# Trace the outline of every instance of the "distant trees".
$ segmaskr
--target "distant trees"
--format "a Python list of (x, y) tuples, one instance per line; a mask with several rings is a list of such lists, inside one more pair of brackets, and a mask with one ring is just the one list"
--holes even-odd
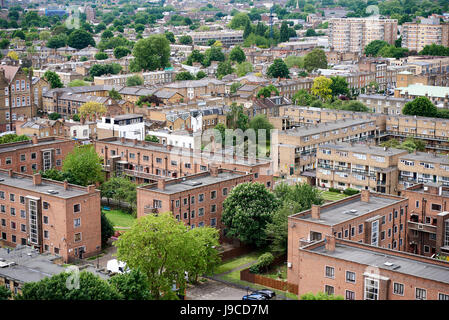
[(242, 49), (238, 46), (235, 46), (231, 51), (229, 55), (229, 59), (234, 62), (241, 63), (245, 61), (246, 60), (246, 56)]
[(26, 135), (8, 134), (7, 134), (0, 137), (0, 144), (11, 143), (13, 142), (26, 141), (31, 139)]
[(148, 38), (139, 40), (134, 46), (132, 54), (135, 58), (133, 61), (133, 65), (134, 71), (147, 70), (151, 71), (156, 69), (163, 68), (169, 66), (170, 47), (170, 43), (165, 36), (166, 35), (152, 35)]
[(323, 76), (319, 76), (314, 79), (313, 85), (311, 91), (315, 96), (319, 97), (322, 101), (326, 101), (330, 99), (331, 99), (332, 95), (331, 84), (332, 86), (332, 80)]
[(231, 64), (229, 60), (227, 61), (223, 61), (219, 63), (217, 68), (216, 75), (218, 79), (220, 79), (224, 76), (230, 74), (232, 74), (234, 71)]
[(130, 214), (131, 213), (135, 212), (137, 207), (137, 191), (136, 189), (137, 185), (129, 179), (124, 177), (112, 177), (107, 181), (102, 184), (100, 189), (102, 197), (107, 198), (107, 200), (112, 199), (116, 200), (120, 205), (124, 202), (129, 204), (128, 210)]
[(68, 154), (63, 162), (63, 166), (62, 171), (72, 178), (71, 179), (70, 183), (85, 186), (99, 182), (104, 180), (102, 169), (102, 163), (100, 158), (92, 145), (84, 145), (75, 147), (72, 152)]
[(124, 46), (119, 46), (113, 49), (115, 50), (113, 51), (115, 58), (119, 59), (128, 55), (131, 53), (131, 50), (128, 48)]
[(84, 81), (79, 79), (74, 79), (76, 80), (72, 80), (70, 83), (69, 82), (67, 86), (69, 87), (73, 87), (86, 86), (88, 85), (88, 83)]
[(49, 82), (52, 89), (55, 88), (62, 88), (63, 86), (63, 84), (60, 79), (59, 75), (56, 74), (56, 72), (49, 70), (44, 73), (44, 79)]
[(193, 40), (191, 36), (187, 35), (182, 35), (184, 36), (179, 37), (179, 43), (185, 45), (189, 45), (193, 43)]
[(108, 55), (104, 52), (97, 52), (99, 53), (95, 54), (95, 59), (98, 60), (104, 60), (108, 59)]
[(126, 83), (127, 86), (140, 86), (144, 84), (144, 80), (141, 76), (137, 75), (133, 75), (133, 76), (127, 78)]
[(107, 74), (117, 74), (121, 71), (122, 67), (117, 63), (111, 63), (109, 64), (95, 64), (89, 69), (89, 73), (91, 77), (98, 77)]
[(322, 49), (315, 48), (304, 57), (304, 68), (308, 71), (306, 72), (310, 72), (316, 69), (326, 69), (327, 67), (327, 58), (325, 53)]
[(269, 85), (263, 88), (258, 91), (257, 96), (259, 98), (263, 96), (265, 98), (270, 98), (273, 92), (275, 96), (279, 95), (279, 90), (273, 85)]
[(267, 73), (267, 75), (273, 78), (279, 78), (277, 77), (284, 78), (289, 78), (289, 71), (287, 66), (283, 60), (277, 57), (269, 67)]
[(193, 80), (195, 79), (195, 76), (188, 71), (184, 71), (177, 73), (175, 77), (175, 81)]
[(436, 106), (426, 97), (419, 97), (414, 99), (414, 100), (407, 103), (405, 105), (402, 110), (403, 115), (412, 115), (428, 117), (436, 117), (438, 114), (438, 110)]
[(102, 211), (101, 216), (101, 238), (102, 248), (105, 248), (110, 237), (114, 235), (114, 228), (112, 223), (106, 216)]
[(427, 45), (418, 53), (421, 55), (440, 56), (449, 56), (449, 47), (447, 47), (440, 45), (434, 44), (430, 44), (432, 45)]
[(303, 295), (301, 295), (299, 300), (344, 300), (344, 297), (342, 296), (337, 295), (337, 296), (326, 294), (328, 293), (318, 292), (317, 294), (309, 293), (307, 293)]
[(237, 13), (232, 19), (229, 25), (230, 28), (233, 29), (243, 29), (248, 24), (246, 23), (250, 23), (250, 19), (248, 15), (245, 13)]
[(80, 106), (79, 113), (81, 117), (99, 116), (105, 114), (107, 111), (106, 107), (101, 103), (94, 101), (89, 101)]
[(62, 118), (62, 117), (59, 113), (53, 112), (54, 113), (50, 113), (48, 116), (49, 119), (52, 120), (56, 120)]
[(75, 29), (77, 30), (72, 31), (69, 36), (68, 39), (67, 44), (72, 47), (80, 50), (90, 45), (94, 47), (95, 46), (95, 42), (91, 34), (88, 32), (84, 30), (80, 29)]

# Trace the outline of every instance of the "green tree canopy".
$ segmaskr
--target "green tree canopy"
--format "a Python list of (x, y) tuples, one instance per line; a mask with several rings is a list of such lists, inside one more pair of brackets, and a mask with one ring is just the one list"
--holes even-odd
[(114, 235), (114, 228), (112, 222), (106, 217), (105, 213), (102, 212), (101, 215), (101, 239), (102, 247), (105, 248), (110, 237)]
[(11, 291), (4, 286), (2, 286), (4, 285), (0, 286), (0, 301), (4, 300), (8, 300), (11, 296)]
[(147, 276), (143, 273), (137, 270), (132, 270), (128, 273), (113, 275), (109, 280), (110, 285), (118, 291), (125, 300), (149, 300), (150, 296), (149, 287), (149, 282)]
[(228, 197), (224, 200), (223, 205), (222, 222), (227, 227), (227, 236), (235, 237), (246, 244), (252, 244), (260, 247), (266, 243), (265, 226), (272, 221), (272, 214), (280, 205), (280, 201), (263, 184), (255, 182), (253, 183), (243, 183), (238, 185), (233, 188)]
[(127, 78), (126, 83), (127, 86), (140, 86), (144, 84), (144, 80), (141, 76), (137, 75), (130, 76), (132, 77)]
[(73, 177), (73, 183), (84, 186), (86, 186), (100, 182), (104, 180), (102, 169), (101, 160), (92, 145), (84, 145), (82, 146), (76, 146), (73, 151), (68, 154), (63, 162), (63, 166), (62, 170), (69, 174)]
[(315, 48), (304, 57), (304, 68), (308, 71), (306, 72), (310, 72), (316, 69), (326, 69), (327, 67), (327, 58), (325, 53), (322, 49)]
[[(190, 232), (188, 227), (173, 217), (171, 212), (150, 214), (136, 220), (132, 227), (113, 244), (117, 247), (117, 259), (123, 261), (132, 270), (137, 269), (147, 276), (149, 283), (149, 297), (154, 300), (163, 299), (176, 299), (171, 287), (176, 283), (182, 292), (186, 286), (185, 272), (189, 273), (189, 277), (195, 277), (194, 273), (202, 272), (217, 262), (216, 257), (212, 252), (218, 245), (218, 231), (214, 229), (206, 234), (201, 231)], [(213, 271), (213, 267), (208, 270)]]
[(407, 103), (406, 103), (401, 112), (405, 115), (412, 115), (428, 117), (433, 117), (437, 116), (438, 112), (438, 110), (436, 106), (426, 97), (418, 97), (411, 101)]
[(246, 56), (242, 49), (238, 46), (235, 46), (231, 51), (229, 57), (230, 60), (235, 62), (240, 63), (244, 62), (246, 60)]
[(385, 41), (381, 40), (375, 40), (371, 42), (364, 48), (364, 51), (365, 55), (370, 56), (377, 56), (379, 52), (383, 47), (388, 46), (389, 46), (389, 43)]
[(60, 79), (59, 75), (55, 72), (50, 70), (47, 70), (44, 74), (44, 79), (50, 83), (52, 89), (55, 88), (63, 88), (63, 84)]
[(331, 77), (332, 83), (330, 87), (333, 96), (337, 96), (342, 95), (349, 96), (349, 91), (348, 84), (345, 78), (340, 76), (334, 76), (336, 77)]
[(88, 32), (82, 29), (77, 29), (70, 33), (70, 34), (68, 38), (67, 44), (72, 47), (80, 50), (81, 49), (88, 47), (90, 45), (94, 47), (96, 45), (94, 40), (91, 34)]
[(115, 58), (119, 59), (128, 55), (131, 53), (131, 50), (128, 48), (124, 46), (119, 46), (113, 49), (115, 50), (113, 51)]
[(283, 60), (277, 57), (269, 67), (267, 73), (267, 75), (273, 78), (279, 78), (277, 77), (284, 78), (289, 78), (289, 71), (287, 66)]
[(218, 79), (220, 79), (224, 76), (230, 74), (232, 74), (234, 71), (231, 64), (229, 60), (225, 61), (223, 61), (219, 63), (217, 68), (216, 75)]
[(69, 82), (67, 86), (69, 87), (73, 87), (86, 86), (88, 85), (88, 83), (84, 81), (79, 79), (74, 79), (76, 80), (72, 80), (70, 83)]
[(229, 25), (230, 28), (233, 29), (244, 29), (248, 22), (250, 22), (250, 20), (249, 16), (245, 13), (237, 13), (232, 19)]
[(191, 36), (187, 35), (181, 35), (183, 36), (179, 37), (179, 43), (185, 45), (189, 45), (193, 43), (193, 40)]
[(136, 67), (140, 70), (146, 70), (150, 71), (169, 66), (170, 47), (170, 43), (164, 35), (152, 35), (145, 39), (141, 39), (134, 45), (133, 52), (134, 59)]
[(269, 98), (274, 93), (275, 97), (279, 95), (279, 90), (273, 85), (271, 84), (263, 88), (258, 91), (257, 96), (259, 98), (263, 96), (265, 98)]
[(178, 73), (177, 73), (175, 77), (175, 81), (193, 80), (195, 79), (194, 75), (193, 75), (188, 71), (183, 71)]
[(104, 52), (97, 52), (99, 53), (95, 54), (95, 59), (98, 60), (104, 60), (108, 59), (108, 55)]

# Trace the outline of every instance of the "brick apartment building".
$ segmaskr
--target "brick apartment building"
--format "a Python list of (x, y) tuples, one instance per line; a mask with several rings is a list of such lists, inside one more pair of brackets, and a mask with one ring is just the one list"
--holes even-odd
[(209, 171), (198, 173), (181, 178), (167, 180), (161, 179), (158, 182), (137, 188), (137, 218), (150, 213), (164, 212), (171, 211), (176, 218), (192, 228), (197, 227), (206, 226), (217, 227), (220, 231), (220, 235), (223, 236), (224, 225), (221, 222), (221, 218), (223, 207), (222, 203), (233, 187), (241, 183), (254, 181), (254, 174), (214, 167), (210, 167)]
[(33, 135), (32, 140), (9, 143), (0, 145), (0, 168), (5, 169), (11, 169), (16, 172), (31, 174), (38, 171), (43, 170), (43, 171), (54, 168), (58, 170), (62, 170), (62, 163), (65, 158), (73, 149), (77, 143), (76, 141), (67, 139), (52, 137), (39, 139)]
[(275, 150), (272, 155), (274, 171), (280, 175), (297, 176), (307, 170), (311, 170), (315, 169), (316, 159), (316, 153), (318, 146), (327, 143), (343, 142), (368, 141), (376, 137), (377, 128), (375, 120), (355, 119), (351, 117), (350, 119), (343, 119), (331, 122), (326, 122), (313, 125), (305, 125), (292, 129), (279, 131), (272, 142), (272, 146), (275, 146)]
[(112, 174), (121, 175), (126, 175), (138, 183), (148, 183), (155, 182), (162, 178), (179, 178), (198, 173), (205, 172), (209, 170), (210, 165), (218, 165), (220, 168), (244, 172), (248, 172), (254, 174), (254, 180), (263, 183), (269, 187), (273, 187), (273, 179), (270, 161), (261, 159), (250, 159), (235, 157), (226, 153), (207, 153), (197, 150), (144, 141), (140, 141), (114, 137), (95, 141), (94, 143), (97, 154), (104, 159), (104, 169), (110, 177)]
[(40, 174), (28, 175), (19, 173), (15, 173), (11, 170), (0, 169), (0, 220), (1, 242), (6, 245), (14, 247), (18, 245), (29, 245), (38, 249), (41, 253), (48, 252), (62, 257), (65, 263), (75, 258), (86, 257), (99, 253), (101, 245), (100, 191), (93, 186), (83, 187), (57, 181), (42, 179)]
[(298, 284), (297, 273), (302, 271), (298, 261), (299, 248), (313, 242), (319, 241), (330, 235), (343, 239), (361, 242), (380, 247), (402, 251), (406, 251), (406, 240), (405, 242), (408, 205), (408, 199), (401, 197), (376, 193), (372, 193), (368, 190), (363, 189), (361, 193), (338, 201), (322, 205), (312, 205), (311, 209), (292, 215), (288, 217), (288, 261), (292, 263), (288, 271), (288, 278), (291, 283)]
[(408, 22), (403, 24), (402, 29), (403, 27), (402, 34), (403, 38), (402, 43), (402, 47), (407, 48), (411, 51), (419, 52), (427, 45), (431, 45), (433, 44), (445, 46), (449, 46), (449, 24), (440, 24), (440, 18), (427, 18), (425, 19), (421, 19), (420, 23), (416, 23)]
[(442, 185), (432, 184), (418, 184), (407, 189), (401, 192), (401, 195), (409, 199), (409, 213), (407, 221), (407, 251), (416, 254), (427, 256), (431, 256), (435, 254), (449, 256), (449, 214), (448, 210), (449, 198), (449, 188)]
[(298, 283), (298, 296), (310, 292), (325, 292), (329, 294), (340, 295), (347, 300), (449, 300), (449, 263), (412, 254), (378, 247), (367, 244), (327, 236), (320, 241), (301, 248), (296, 248), (297, 254), (290, 262), (293, 266), (297, 266), (296, 272), (289, 272), (288, 282)]
[(325, 144), (318, 147), (317, 156), (317, 169), (316, 174), (317, 182), (317, 186), (327, 188), (334, 188), (341, 189), (352, 188), (360, 190), (365, 189), (376, 192), (391, 194), (398, 194), (398, 178), (399, 174), (398, 165), (399, 156), (408, 154), (407, 150), (399, 149), (378, 147), (364, 144), (354, 144), (340, 143), (338, 144)]

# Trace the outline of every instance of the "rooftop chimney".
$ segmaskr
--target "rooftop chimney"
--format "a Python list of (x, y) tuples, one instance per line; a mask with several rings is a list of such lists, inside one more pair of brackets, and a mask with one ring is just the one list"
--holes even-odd
[(68, 181), (66, 180), (64, 180), (64, 190), (68, 190)]
[(9, 177), (13, 177), (13, 169), (8, 169), (8, 173)]
[(136, 138), (134, 139), (133, 140), (133, 145), (137, 145), (138, 139)]
[(87, 192), (90, 193), (94, 193), (96, 189), (96, 186), (94, 185), (91, 185), (87, 186)]
[(42, 177), (40, 173), (37, 173), (33, 175), (33, 185), (40, 185), (42, 182)]
[(35, 135), (32, 136), (32, 141), (33, 145), (39, 144), (38, 143), (38, 137)]
[(325, 240), (325, 247), (326, 251), (331, 252), (335, 251), (336, 243), (335, 237), (330, 235), (326, 235)]
[(165, 190), (165, 186), (166, 184), (165, 179), (159, 179), (157, 183), (157, 185), (158, 189), (163, 190)]
[(369, 202), (370, 198), (370, 191), (368, 190), (362, 190), (361, 193), (361, 201), (364, 202)]
[(212, 166), (209, 167), (210, 175), (214, 177), (218, 177), (218, 167)]
[(320, 205), (312, 204), (311, 211), (311, 215), (313, 220), (314, 219), (319, 220), (320, 218)]
[(120, 137), (120, 141), (123, 145), (125, 142), (125, 137)]

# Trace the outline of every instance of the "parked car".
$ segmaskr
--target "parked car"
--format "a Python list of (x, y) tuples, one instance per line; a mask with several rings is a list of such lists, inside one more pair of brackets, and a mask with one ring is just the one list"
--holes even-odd
[(242, 299), (243, 300), (268, 300), (267, 296), (262, 294), (258, 294), (252, 293), (251, 294), (243, 296)]
[(268, 289), (260, 289), (262, 290), (258, 290), (251, 293), (254, 294), (260, 294), (265, 296), (269, 299), (275, 299), (276, 295), (277, 294), (273, 291)]

